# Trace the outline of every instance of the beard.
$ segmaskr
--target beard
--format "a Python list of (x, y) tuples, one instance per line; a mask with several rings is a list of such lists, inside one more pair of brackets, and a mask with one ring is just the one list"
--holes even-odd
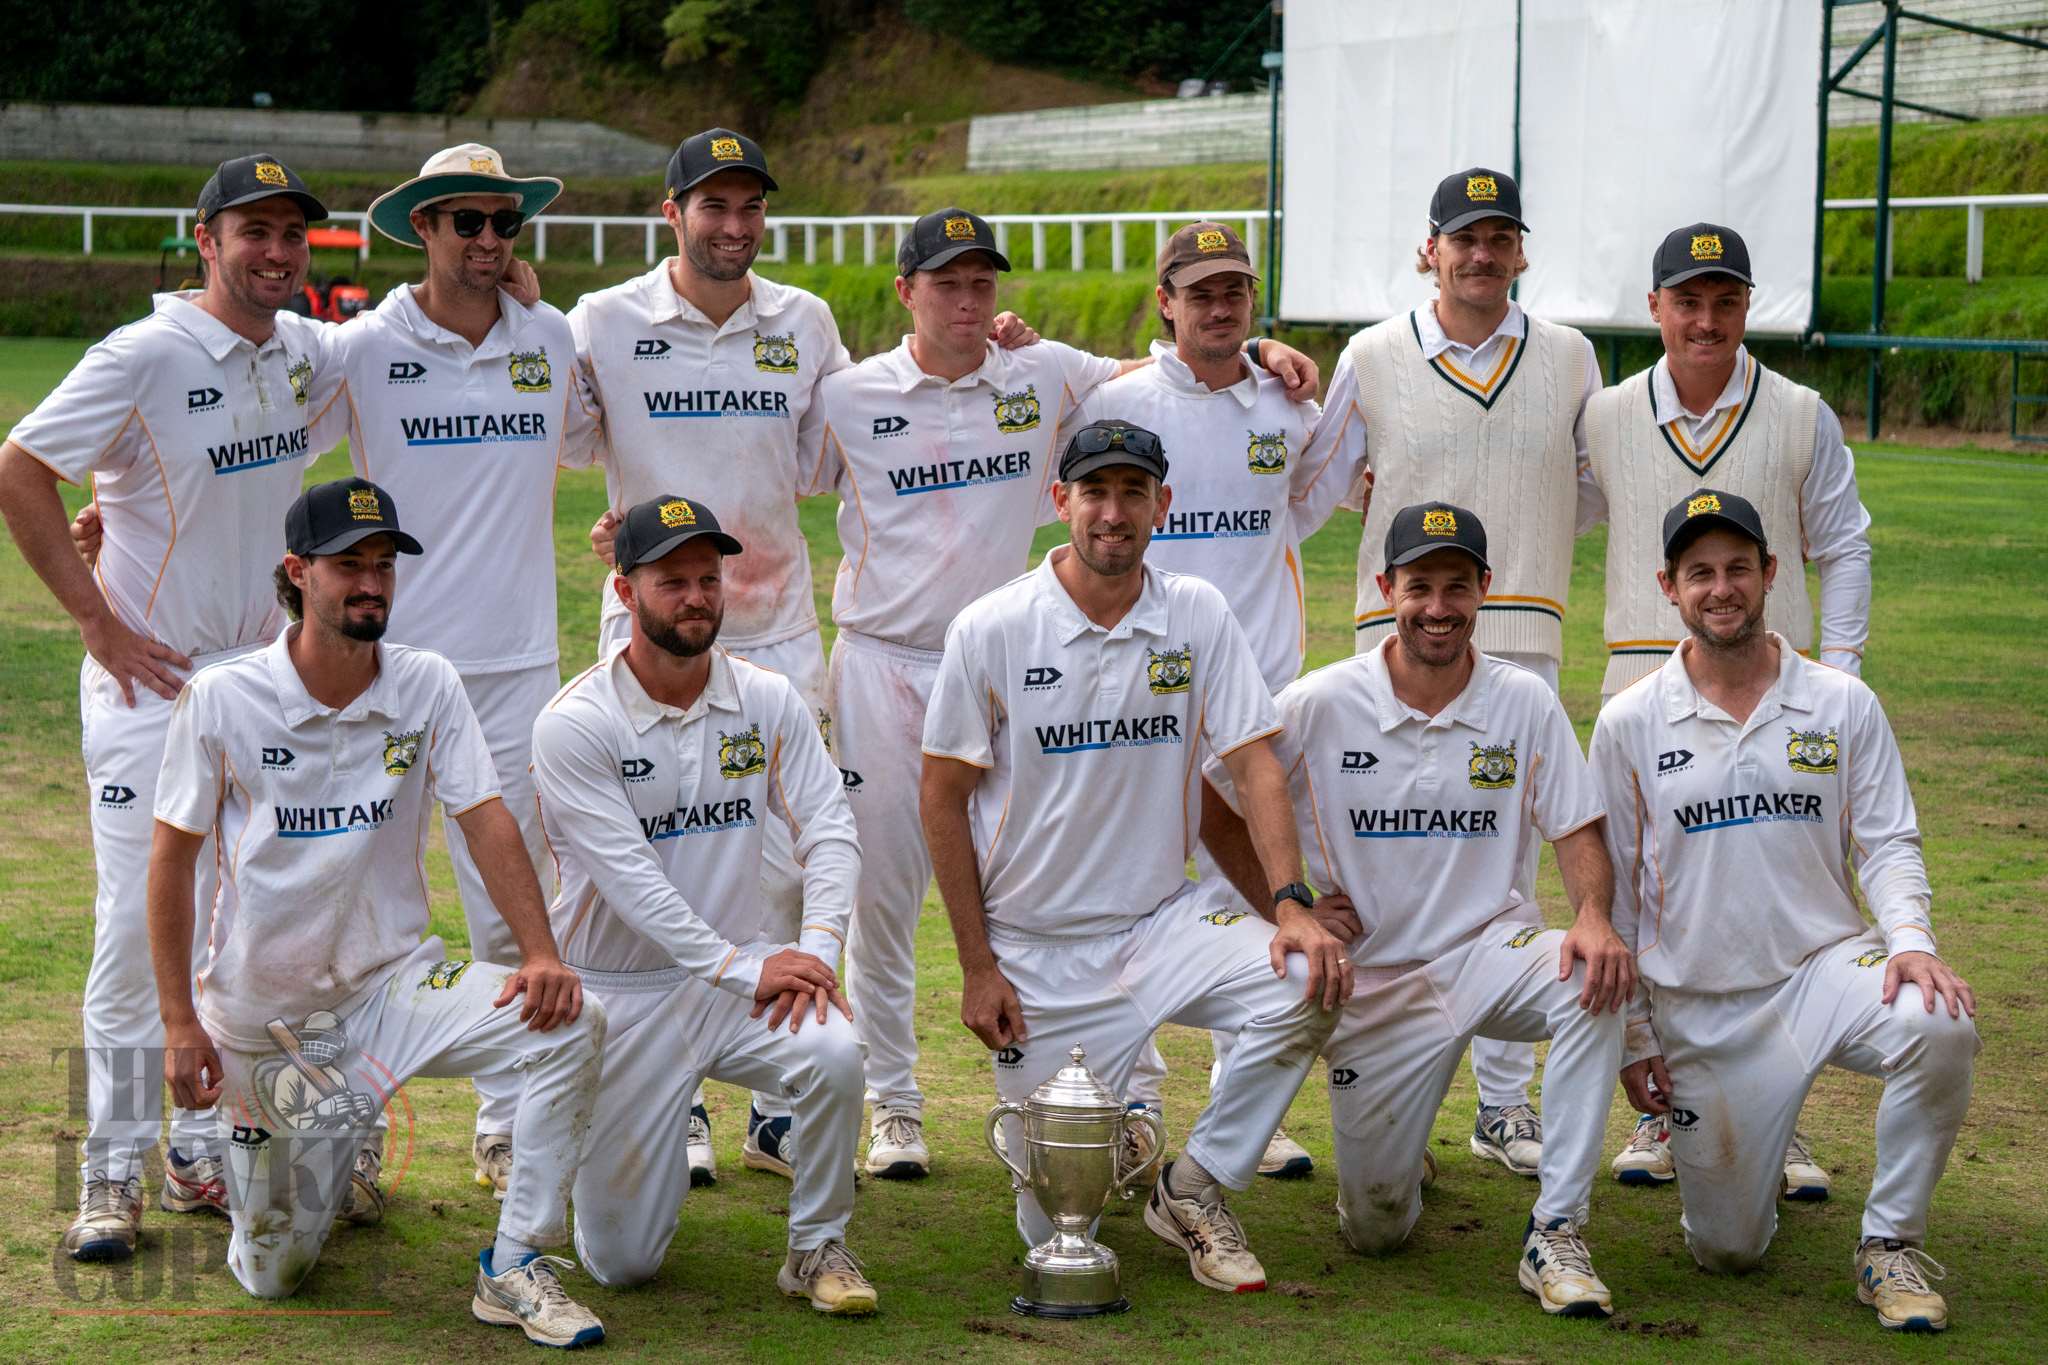
[(1447, 636), (1431, 636), (1423, 631), (1421, 617), (1396, 617), (1395, 624), (1401, 650), (1410, 661), (1425, 667), (1441, 668), (1453, 666), (1466, 655), (1475, 626), (1473, 617), (1467, 617)]
[(636, 609), (636, 616), (642, 633), (652, 644), (678, 658), (694, 658), (707, 652), (716, 641), (723, 619), (723, 609), (708, 617), (694, 616), (675, 621), (664, 621), (653, 615), (642, 605)]
[(1761, 628), (1765, 613), (1763, 604), (1759, 604), (1753, 611), (1745, 609), (1741, 624), (1729, 634), (1714, 634), (1707, 625), (1703, 611), (1688, 616), (1682, 613), (1682, 619), (1691, 634), (1703, 648), (1731, 652), (1743, 649), (1755, 639)]
[(750, 269), (760, 249), (759, 242), (742, 257), (716, 255), (707, 242), (698, 238), (685, 236), (682, 244), (684, 253), (697, 273), (711, 280), (729, 282), (743, 278)]
[[(336, 619), (327, 622), (336, 633), (346, 638), (363, 642), (375, 642), (381, 639), (388, 627), (389, 602), (382, 597), (360, 596), (344, 601)], [(350, 614), (355, 607), (380, 607), (379, 614), (358, 618)]]
[(1098, 552), (1091, 537), (1084, 534), (1070, 535), (1070, 543), (1076, 555), (1089, 570), (1099, 576), (1109, 578), (1125, 576), (1137, 570), (1142, 564), (1149, 537), (1134, 533), (1122, 547), (1108, 548)]

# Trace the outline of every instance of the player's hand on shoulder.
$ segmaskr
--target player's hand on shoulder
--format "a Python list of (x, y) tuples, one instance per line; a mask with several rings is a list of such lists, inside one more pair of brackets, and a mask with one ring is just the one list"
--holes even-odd
[(223, 1070), (222, 1063), (214, 1044), (195, 1017), (178, 1024), (167, 1023), (165, 1029), (165, 1072), (177, 1106), (200, 1111), (212, 1107), (221, 1094)]
[(525, 308), (532, 308), (540, 301), (541, 291), (536, 271), (530, 263), (515, 256), (510, 262), (500, 286)]
[(493, 1007), (501, 1008), (523, 995), (520, 1017), (532, 1031), (548, 1032), (561, 1024), (574, 1021), (581, 1013), (582, 991), (580, 976), (557, 958), (528, 959), (506, 982)]
[(81, 631), (86, 650), (117, 682), (129, 707), (134, 707), (137, 682), (169, 701), (176, 698), (185, 681), (174, 669), (191, 670), (191, 660), (165, 644), (152, 640), (130, 629), (108, 610)]
[(1639, 1060), (1622, 1068), (1620, 1078), (1625, 1094), (1638, 1113), (1660, 1115), (1670, 1112), (1672, 1088), (1670, 1077), (1663, 1057), (1659, 1055)]
[(1946, 1005), (1951, 1018), (1960, 1018), (1965, 1013), (1974, 1019), (1976, 1011), (1974, 993), (1966, 982), (1936, 955), (1922, 951), (1908, 951), (1893, 955), (1888, 959), (1881, 1000), (1888, 1005), (1896, 999), (1903, 984), (1912, 983), (1920, 988), (1925, 1011), (1932, 1014), (1938, 997)]
[(593, 551), (606, 565), (615, 565), (615, 542), (617, 529), (623, 519), (617, 511), (607, 508), (590, 529), (589, 538)]
[(1016, 349), (1033, 344), (1041, 340), (1040, 334), (1014, 312), (1004, 311), (995, 317), (990, 337), (1000, 348), (1006, 350)]
[(1317, 1001), (1326, 1012), (1336, 1010), (1352, 995), (1353, 967), (1342, 941), (1322, 925), (1314, 911), (1292, 900), (1282, 902), (1276, 911), (1276, 932), (1269, 946), (1269, 958), (1277, 976), (1285, 976), (1288, 953), (1301, 953), (1307, 961), (1308, 972), (1307, 998)]
[(1312, 401), (1317, 397), (1320, 387), (1319, 369), (1311, 358), (1291, 346), (1269, 339), (1264, 339), (1259, 350), (1260, 364), (1283, 382), (1285, 396), (1289, 401), (1298, 403)]
[(998, 967), (992, 966), (966, 971), (963, 980), (961, 1015), (963, 1024), (992, 1051), (1025, 1041), (1028, 1033), (1023, 1021), (1021, 1001), (1011, 984)]
[(1580, 915), (1568, 932), (1559, 950), (1559, 981), (1568, 980), (1576, 961), (1583, 960), (1587, 966), (1579, 1002), (1581, 1008), (1597, 1014), (1608, 1008), (1619, 1013), (1634, 995), (1636, 976), (1634, 956), (1612, 927), (1605, 915)]

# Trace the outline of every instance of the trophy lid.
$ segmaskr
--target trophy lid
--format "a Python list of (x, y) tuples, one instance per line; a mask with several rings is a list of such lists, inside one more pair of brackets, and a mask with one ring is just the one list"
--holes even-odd
[(1033, 1110), (1090, 1111), (1122, 1112), (1125, 1104), (1084, 1064), (1085, 1049), (1077, 1044), (1070, 1051), (1070, 1062), (1032, 1092), (1027, 1102)]

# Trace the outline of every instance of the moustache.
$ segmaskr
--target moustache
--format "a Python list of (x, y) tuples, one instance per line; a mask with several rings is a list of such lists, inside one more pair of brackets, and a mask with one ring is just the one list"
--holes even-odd
[(388, 610), (388, 600), (379, 596), (353, 596), (345, 600), (344, 605), (348, 607), (372, 606)]

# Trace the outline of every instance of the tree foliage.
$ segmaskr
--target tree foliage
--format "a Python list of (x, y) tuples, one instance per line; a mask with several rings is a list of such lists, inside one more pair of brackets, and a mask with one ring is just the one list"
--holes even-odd
[(903, 0), (906, 16), (920, 27), (949, 34), (993, 61), (1066, 68), (1125, 77), (1149, 76), (1171, 82), (1213, 75), (1242, 91), (1260, 74), (1260, 57), (1269, 40), (1265, 0), (1227, 0), (1207, 6), (1191, 6), (1183, 0)]

